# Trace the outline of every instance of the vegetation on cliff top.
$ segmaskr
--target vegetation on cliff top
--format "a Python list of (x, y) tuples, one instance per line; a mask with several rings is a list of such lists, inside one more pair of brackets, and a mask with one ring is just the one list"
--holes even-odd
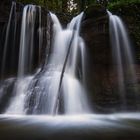
[(140, 0), (50, 0), (52, 1), (48, 0), (16, 0), (19, 2), (27, 4), (35, 4), (40, 5), (47, 8), (52, 11), (57, 12), (63, 12), (71, 14), (76, 14), (94, 4), (99, 4), (103, 6), (108, 8), (109, 9), (113, 9), (111, 8), (117, 7), (121, 5), (137, 4), (140, 3)]
[(115, 7), (128, 5), (135, 4), (140, 4), (140, 0), (114, 0), (108, 4), (108, 9), (114, 8)]
[(48, 0), (16, 0), (19, 2), (27, 4), (31, 3), (34, 4), (40, 5), (47, 8), (48, 9), (55, 12), (62, 12), (70, 14), (76, 14), (82, 11), (88, 7), (93, 4), (100, 4), (106, 6), (107, 6), (108, 0), (50, 0), (52, 1)]

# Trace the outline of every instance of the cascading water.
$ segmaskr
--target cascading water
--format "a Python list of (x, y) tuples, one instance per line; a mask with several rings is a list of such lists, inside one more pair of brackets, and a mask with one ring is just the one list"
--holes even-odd
[[(28, 5), (24, 7), (22, 19), (21, 32), (20, 40), (19, 57), (18, 72), (18, 76), (14, 87), (12, 92), (16, 95), (11, 99), (11, 103), (7, 109), (5, 113), (8, 114), (24, 114), (24, 102), (28, 87), (28, 85), (31, 81), (33, 77), (34, 76), (24, 76), (28, 73), (31, 72), (33, 62), (34, 44), (35, 25), (36, 13), (37, 7), (34, 5)], [(39, 47), (41, 47), (41, 16), (41, 10), (39, 6)], [(40, 48), (39, 49), (40, 51)]]
[[(128, 36), (127, 32), (124, 25), (122, 21), (118, 16), (114, 15), (108, 11), (107, 11), (109, 16), (110, 22), (110, 38), (112, 47), (112, 51), (113, 55), (114, 63), (117, 64), (117, 68), (118, 82), (118, 86), (121, 100), (122, 104), (123, 110), (126, 109), (127, 103), (126, 99), (127, 93), (127, 85), (126, 81), (130, 81), (132, 85), (137, 83), (135, 70), (134, 65), (134, 59), (132, 53), (130, 40)], [(138, 90), (134, 87), (133, 91), (136, 96), (136, 92)]]
[[(21, 31), (19, 50), (18, 77), (12, 82), (1, 82), (0, 90), (2, 93), (5, 88), (3, 88), (4, 83), (9, 84), (6, 89), (13, 87), (10, 98), (9, 100), (7, 96), (8, 89), (4, 93), (4, 97), (8, 101), (4, 108), (1, 112), (16, 114), (72, 114), (81, 114), (90, 112), (89, 102), (86, 96), (86, 71), (85, 67), (86, 61), (86, 53), (84, 40), (79, 35), (80, 30), (80, 26), (83, 14), (82, 13), (72, 19), (72, 20), (68, 25), (66, 29), (63, 29), (58, 19), (55, 15), (51, 13), (49, 14), (52, 19), (53, 23), (53, 30), (51, 48), (50, 53), (48, 58), (46, 53), (47, 59), (42, 68), (38, 70), (35, 74), (31, 75), (34, 56), (35, 40), (36, 31), (37, 29), (39, 57), (37, 61), (40, 61), (41, 48), (43, 39), (41, 24), (41, 7), (33, 5), (28, 5), (24, 7), (22, 18)], [(133, 64), (133, 59), (130, 47), (130, 42), (127, 35), (126, 30), (120, 18), (108, 12), (110, 20), (110, 34), (114, 59), (115, 65), (116, 63), (118, 82), (118, 91), (120, 95), (121, 102), (123, 107), (126, 107), (127, 103), (126, 99), (127, 87), (127, 82), (129, 81), (133, 84), (137, 83), (135, 72)], [(7, 28), (6, 37), (4, 48), (4, 54), (3, 65), (7, 56), (7, 43), (11, 26), (12, 13), (15, 12), (15, 3), (13, 2), (11, 9), (10, 16)], [(134, 86), (134, 93), (137, 90)], [(36, 27), (36, 20), (37, 20), (38, 25)], [(5, 69), (2, 67), (2, 71)]]
[(3, 113), (5, 112), (10, 103), (9, 99), (13, 97), (14, 95), (13, 91), (11, 94), (11, 92), (14, 86), (15, 82), (15, 78), (10, 78), (3, 81), (0, 81), (0, 112)]
[(41, 14), (42, 16), (41, 11), (41, 7), (39, 5), (38, 9), (39, 7), (39, 64), (41, 60), (41, 50), (42, 46), (41, 48), (42, 44), (43, 38), (42, 40), (43, 36), (41, 24)]
[(24, 7), (24, 9), (22, 19), (21, 32), (20, 43), (19, 58), (18, 73), (18, 77), (21, 77), (25, 75), (25, 73), (30, 72), (31, 72), (32, 63), (33, 55), (34, 38), (34, 28), (35, 24), (36, 10), (36, 6), (32, 5), (28, 5)]
[[(53, 32), (52, 45), (49, 58), (45, 63), (42, 69), (37, 71), (34, 75), (30, 76), (26, 75), (31, 72), (34, 48), (34, 32), (36, 16), (37, 15), (36, 6), (32, 5), (28, 5), (24, 7), (22, 18), (21, 32), (20, 41), (19, 54), (18, 75), (11, 94), (14, 95), (9, 101), (10, 103), (9, 107), (6, 109), (5, 114), (51, 114), (49, 115), (57, 114), (81, 114), (90, 112), (89, 106), (85, 92), (85, 65), (86, 61), (85, 52), (85, 45), (83, 39), (79, 35), (81, 21), (83, 13), (74, 18), (68, 25), (67, 29), (63, 29), (58, 19), (54, 14), (50, 13), (53, 23)], [(39, 24), (38, 30), (39, 34), (39, 54), (41, 50), (42, 39), (41, 18), (41, 10), (39, 7), (39, 16), (38, 20)]]
[[(83, 13), (74, 18), (70, 23), (66, 29), (62, 28), (57, 18), (54, 14), (50, 13), (53, 23), (53, 27), (52, 44), (49, 56), (46, 55), (46, 61), (41, 69), (40, 67), (34, 75), (30, 75), (32, 59), (34, 48), (34, 41), (33, 41), (36, 12), (36, 7), (32, 5), (29, 5), (24, 8), (22, 24), (21, 38), (20, 42), (19, 61), (18, 77), (5, 79), (0, 81), (0, 112), (5, 114), (0, 116), (0, 139), (7, 139), (11, 138), (16, 139), (45, 139), (54, 140), (59, 139), (63, 140), (67, 139), (72, 140), (81, 140), (86, 139), (90, 140), (97, 139), (114, 139), (118, 138), (123, 140), (126, 139), (128, 140), (133, 138), (139, 140), (140, 136), (140, 113), (136, 113), (104, 114), (99, 115), (95, 114), (83, 114), (90, 112), (89, 102), (85, 94), (86, 78), (86, 53), (84, 40), (79, 36), (81, 20)], [(115, 64), (119, 65), (117, 70), (118, 76), (119, 89), (124, 106), (125, 104), (126, 82), (128, 77), (132, 83), (137, 83), (134, 68), (132, 65), (133, 61), (129, 43), (126, 32), (121, 20), (116, 16), (109, 13), (110, 19), (110, 28), (112, 45), (114, 54), (116, 51), (114, 60)], [(39, 27), (37, 27), (38, 33), (39, 58), (40, 58), (41, 46), (43, 38), (41, 23), (41, 8), (39, 8), (39, 15), (38, 19)], [(15, 115), (18, 114), (27, 114), (50, 114), (48, 115), (39, 115), (41, 116), (34, 115), (30, 116), (24, 115)], [(58, 114), (67, 114), (62, 116), (51, 116), (49, 115)], [(125, 67), (130, 70), (129, 73), (125, 73)], [(51, 42), (47, 42), (48, 45)], [(8, 115), (10, 114), (16, 114), (14, 115)], [(68, 114), (74, 114), (72, 116)], [(9, 36), (7, 31), (7, 36)]]
[[(16, 55), (12, 53), (14, 49), (15, 43), (15, 39), (16, 35), (15, 37), (16, 29), (16, 20), (15, 22), (16, 18), (15, 16), (16, 10), (16, 3), (14, 2), (12, 2), (12, 4), (11, 8), (8, 22), (6, 32), (4, 47), (3, 52), (2, 61), (2, 65), (0, 70), (1, 74), (0, 72), (0, 77), (3, 78), (4, 73), (5, 75), (6, 68), (8, 68), (10, 69), (12, 67), (13, 69), (13, 64), (12, 64), (13, 62), (11, 61), (15, 61), (13, 59), (13, 55)], [(10, 48), (11, 52), (8, 56), (8, 47)], [(7, 62), (9, 64), (9, 63), (10, 61), (10, 65), (8, 65), (8, 67), (7, 66)]]
[(19, 79), (16, 81), (12, 92), (14, 92), (12, 93), (16, 95), (12, 97), (11, 102), (5, 113), (8, 114), (25, 114), (24, 111), (24, 100), (27, 92), (28, 86), (31, 81), (33, 77), (34, 76), (29, 76), (22, 79)]
[[(52, 44), (53, 44), (49, 60), (46, 66), (44, 66), (43, 70), (40, 74), (39, 78), (35, 84), (31, 85), (30, 89), (31, 89), (27, 95), (26, 111), (30, 114), (56, 114), (60, 113), (69, 114), (86, 113), (89, 112), (88, 102), (87, 102), (83, 87), (81, 81), (77, 77), (78, 67), (77, 63), (78, 53), (80, 49), (84, 47), (84, 43), (80, 36), (79, 37), (80, 24), (82, 17), (83, 13), (82, 13), (73, 19), (66, 29), (62, 29), (61, 25), (60, 25), (59, 21), (55, 15), (51, 13), (51, 16), (54, 24), (53, 25), (53, 40)], [(70, 52), (68, 55), (69, 47), (70, 48)], [(85, 59), (83, 58), (82, 57), (81, 61)], [(83, 54), (83, 52), (81, 56), (85, 56)], [(60, 82), (62, 82), (61, 86)], [(82, 64), (84, 63), (83, 61)], [(84, 72), (83, 70), (82, 73)]]

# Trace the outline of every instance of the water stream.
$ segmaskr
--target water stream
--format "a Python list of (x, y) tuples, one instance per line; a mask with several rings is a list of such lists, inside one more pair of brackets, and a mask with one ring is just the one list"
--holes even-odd
[[(40, 74), (38, 81), (35, 86), (33, 85), (31, 88), (32, 91), (27, 95), (26, 109), (28, 113), (37, 114), (60, 114), (58, 113), (66, 114), (85, 113), (89, 111), (88, 103), (86, 99), (86, 96), (83, 89), (84, 89), (82, 81), (82, 79), (78, 79), (76, 74), (77, 68), (77, 63), (78, 49), (80, 50), (81, 49), (79, 44), (80, 44), (82, 40), (80, 39), (79, 35), (80, 23), (83, 13), (74, 18), (67, 28), (68, 29), (62, 29), (61, 25), (58, 19), (55, 15), (51, 13), (51, 16), (54, 24), (53, 25), (53, 44), (50, 57), (48, 62), (46, 66), (44, 66), (44, 70)], [(67, 58), (67, 56), (68, 48), (71, 47), (70, 52), (68, 59)], [(35, 96), (35, 99), (32, 99), (32, 96)], [(62, 80), (62, 84), (60, 85), (61, 80)], [(81, 62), (82, 60), (84, 58), (81, 58)], [(60, 76), (63, 74), (63, 77)], [(66, 65), (65, 67), (64, 69), (64, 65)], [(67, 62), (65, 61), (67, 59)]]
[[(5, 40), (4, 43), (5, 41), (4, 45), (2, 59), (2, 65), (0, 71), (0, 77), (3, 78), (4, 73), (5, 75), (6, 68), (12, 69), (14, 66), (13, 64), (14, 58), (13, 58), (15, 54), (14, 51), (15, 51), (14, 47), (15, 49), (15, 41), (16, 37), (15, 39), (16, 29), (16, 14), (15, 16), (16, 10), (16, 3), (14, 2), (12, 2), (12, 4), (11, 8), (8, 22), (6, 32)], [(10, 46), (11, 53), (8, 56), (8, 47)], [(7, 67), (7, 63), (9, 63), (10, 61), (10, 66)]]
[[(108, 11), (107, 11), (109, 16), (110, 24), (110, 37), (112, 49), (112, 52), (113, 60), (116, 65), (115, 70), (116, 68), (118, 80), (118, 92), (120, 96), (122, 107), (122, 108), (124, 111), (127, 107), (127, 87), (129, 81), (129, 84), (134, 85), (138, 84), (137, 83), (136, 73), (134, 65), (134, 59), (133, 54), (132, 47), (129, 36), (127, 32), (126, 28), (123, 22), (119, 16), (114, 15)], [(137, 91), (136, 85), (133, 89), (132, 91), (136, 101), (137, 95), (136, 97)]]

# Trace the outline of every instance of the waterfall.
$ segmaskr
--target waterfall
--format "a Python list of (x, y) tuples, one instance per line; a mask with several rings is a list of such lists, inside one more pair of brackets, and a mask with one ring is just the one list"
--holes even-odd
[[(108, 13), (110, 21), (110, 37), (112, 49), (114, 63), (117, 65), (117, 69), (118, 85), (120, 95), (120, 99), (122, 104), (123, 109), (126, 109), (127, 103), (126, 97), (127, 95), (127, 85), (126, 81), (130, 81), (132, 85), (137, 83), (136, 74), (134, 66), (134, 59), (132, 53), (132, 48), (128, 34), (124, 25), (122, 21), (118, 16), (114, 15), (108, 11)], [(133, 91), (136, 96), (136, 92), (138, 90), (134, 87)]]
[(0, 113), (4, 113), (9, 105), (10, 104), (10, 100), (8, 100), (14, 96), (14, 94), (15, 93), (11, 92), (14, 86), (15, 82), (15, 78), (9, 78), (3, 81), (0, 81)]
[[(21, 32), (20, 39), (19, 57), (18, 70), (18, 74), (17, 79), (14, 86), (13, 90), (11, 92), (15, 96), (10, 99), (10, 103), (11, 102), (5, 113), (8, 114), (23, 114), (25, 113), (24, 108), (25, 100), (26, 92), (27, 94), (29, 84), (33, 78), (36, 74), (35, 74), (32, 76), (25, 76), (32, 71), (33, 59), (35, 44), (34, 45), (35, 27), (37, 11), (37, 7), (39, 10), (39, 25), (38, 29), (39, 39), (39, 53), (40, 53), (42, 41), (41, 20), (41, 7), (38, 7), (34, 5), (28, 5), (24, 7), (22, 18)], [(40, 56), (40, 54), (37, 55)]]
[[(81, 68), (85, 68), (83, 66), (79, 68), (78, 65), (78, 58), (79, 52), (82, 52), (82, 53), (81, 57), (85, 56), (82, 51), (84, 46), (84, 42), (83, 41), (79, 35), (80, 25), (83, 14), (84, 13), (82, 13), (73, 19), (69, 24), (67, 28), (68, 29), (62, 29), (62, 27), (58, 19), (54, 14), (50, 13), (53, 23), (53, 35), (51, 53), (49, 59), (49, 60), (46, 66), (44, 66), (43, 71), (39, 74), (38, 79), (33, 79), (36, 81), (32, 81), (32, 83), (28, 94), (27, 95), (25, 109), (26, 107), (26, 112), (30, 114), (60, 114), (58, 113), (67, 114), (74, 114), (85, 113), (89, 112), (89, 105), (86, 97), (85, 92), (84, 86), (82, 82), (82, 78), (78, 78), (80, 74), (78, 70), (81, 69), (81, 74), (85, 71)], [(82, 64), (85, 62), (83, 57), (79, 60)], [(60, 82), (62, 82), (61, 86)], [(81, 51), (79, 50), (82, 49)], [(70, 51), (69, 53), (67, 52)]]
[(31, 81), (33, 77), (34, 76), (30, 76), (20, 79), (18, 79), (15, 83), (12, 93), (13, 91), (13, 94), (17, 94), (11, 98), (14, 98), (10, 100), (12, 101), (11, 102), (5, 113), (8, 114), (25, 114), (24, 111), (24, 100), (27, 92), (28, 86)]
[(18, 77), (20, 77), (24, 76), (27, 72), (31, 72), (33, 55), (34, 38), (34, 28), (35, 24), (36, 10), (36, 6), (32, 5), (28, 5), (24, 7), (22, 19), (21, 31), (20, 44), (19, 56), (18, 73)]
[(42, 27), (41, 22), (42, 24), (41, 19), (41, 14), (42, 16), (41, 11), (41, 7), (39, 5), (38, 9), (39, 7), (39, 31), (38, 29), (39, 35), (39, 64), (41, 60), (41, 51), (43, 38)]
[[(7, 26), (6, 31), (5, 41), (3, 51), (2, 62), (2, 66), (0, 70), (1, 74), (0, 72), (0, 76), (2, 79), (5, 73), (6, 69), (6, 68), (11, 70), (11, 68), (13, 68), (12, 62), (13, 60), (13, 52), (12, 54), (13, 50), (15, 49), (13, 49), (15, 46), (15, 39), (16, 35), (15, 37), (16, 29), (16, 23), (15, 19), (16, 20), (15, 16), (16, 10), (16, 3), (14, 2), (12, 2), (12, 4), (11, 8), (8, 22)], [(12, 51), (11, 52), (11, 53), (8, 53), (8, 50)]]
[[(15, 42), (17, 36), (16, 31), (16, 24), (14, 19), (14, 25), (12, 22), (12, 18), (16, 13), (16, 5), (13, 1), (11, 8), (9, 19), (7, 27), (3, 53), (1, 76), (7, 68), (7, 60), (12, 58), (9, 54), (10, 50), (13, 57), (16, 53), (13, 51), (19, 47), (18, 57), (18, 62), (17, 77), (13, 77), (8, 79), (2, 79), (0, 82), (0, 112), (7, 114), (46, 114), (53, 115), (64, 114), (68, 115), (79, 114), (86, 114), (91, 112), (90, 105), (88, 98), (86, 75), (87, 71), (86, 70), (87, 59), (86, 48), (84, 40), (80, 35), (80, 29), (81, 23), (84, 13), (81, 13), (72, 19), (65, 29), (63, 27), (55, 14), (47, 12), (47, 22), (45, 25), (52, 27), (52, 30), (46, 29), (52, 31), (48, 36), (48, 32), (44, 33), (46, 27), (41, 28), (45, 20), (41, 18), (42, 14), (41, 7), (33, 5), (27, 5), (23, 8), (19, 46)], [(115, 86), (117, 94), (119, 93), (120, 101), (123, 110), (127, 108), (128, 103), (127, 98), (128, 87), (132, 86), (133, 90), (131, 88), (131, 95), (137, 99), (137, 90), (136, 86), (137, 82), (130, 40), (128, 34), (122, 21), (118, 16), (112, 14), (108, 11), (110, 22), (110, 36), (114, 68), (117, 75), (117, 80), (113, 83)], [(46, 40), (47, 44), (45, 57), (44, 62), (37, 67), (33, 66), (41, 63), (42, 48), (44, 48), (45, 35), (47, 35)], [(13, 40), (9, 51), (10, 38)], [(49, 38), (52, 41), (48, 41)], [(49, 49), (49, 55), (47, 54)], [(10, 60), (10, 66), (12, 61)]]
[[(34, 5), (26, 5), (23, 10), (21, 26), (20, 42), (19, 47), (18, 73), (18, 75), (11, 83), (10, 80), (7, 82), (2, 81), (0, 85), (0, 92), (3, 92), (5, 83), (8, 85), (6, 89), (11, 89), (10, 96), (7, 100), (7, 95), (10, 90), (5, 90), (4, 94), (1, 95), (1, 100), (6, 95), (6, 100), (8, 101), (4, 108), (1, 112), (5, 112), (5, 114), (47, 114), (51, 115), (62, 114), (78, 114), (89, 113), (90, 111), (88, 100), (86, 94), (85, 68), (86, 58), (85, 44), (83, 39), (79, 36), (80, 30), (80, 26), (83, 15), (82, 13), (72, 19), (72, 21), (67, 25), (66, 29), (63, 29), (56, 15), (52, 13), (48, 13), (53, 23), (52, 28), (52, 39), (49, 57), (44, 64), (42, 68), (38, 68), (37, 73), (32, 74), (33, 61), (34, 57), (35, 41), (36, 30), (37, 30), (38, 42), (38, 48), (36, 48), (39, 52), (38, 57), (39, 55), (38, 61), (40, 62), (43, 37), (42, 30), (41, 9), (42, 8)], [(36, 19), (38, 24), (36, 27)], [(8, 28), (10, 28), (10, 24)]]

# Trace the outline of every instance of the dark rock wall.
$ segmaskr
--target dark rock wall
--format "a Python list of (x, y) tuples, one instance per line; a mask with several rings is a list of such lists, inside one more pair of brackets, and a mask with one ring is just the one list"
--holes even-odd
[(96, 103), (96, 108), (101, 106), (102, 105), (106, 105), (107, 106), (106, 102), (110, 101), (111, 96), (107, 94), (113, 94), (109, 91), (111, 90), (110, 83), (111, 82), (109, 78), (111, 65), (112, 64), (110, 43), (109, 40), (109, 35), (108, 16), (105, 8), (97, 6), (92, 6), (94, 7), (91, 7), (85, 11), (85, 15), (82, 22), (81, 29), (81, 36), (84, 38), (87, 49), (88, 57), (88, 61), (87, 59), (88, 64), (87, 69), (88, 73), (87, 77), (88, 87), (90, 93), (90, 97), (93, 104), (92, 104), (94, 109), (95, 109), (95, 105)]

